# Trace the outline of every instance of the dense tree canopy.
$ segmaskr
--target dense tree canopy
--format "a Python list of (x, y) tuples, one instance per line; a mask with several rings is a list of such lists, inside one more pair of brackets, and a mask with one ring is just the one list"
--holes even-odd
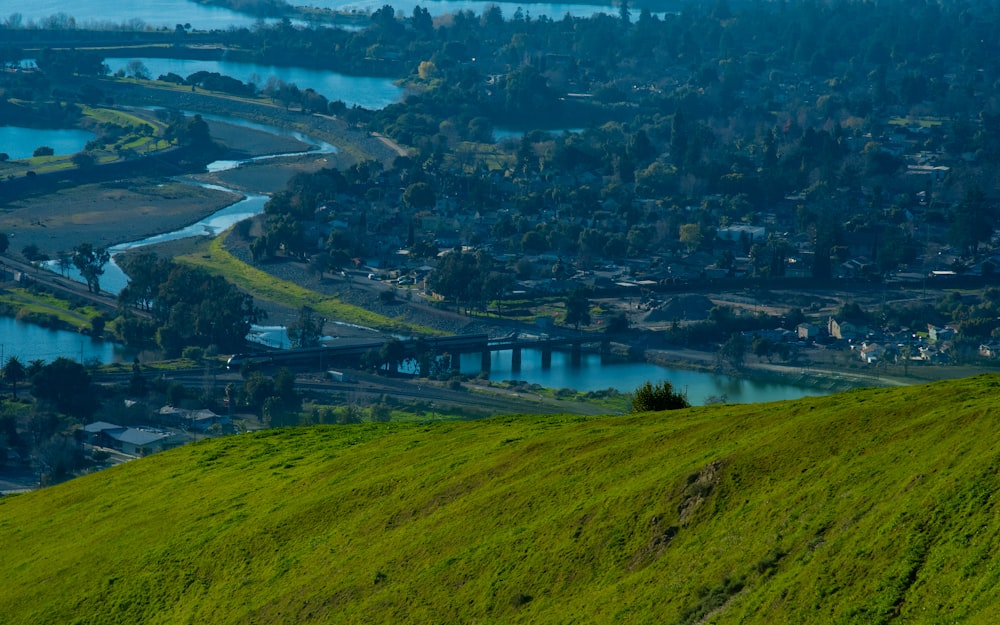
[[(186, 346), (214, 347), (224, 352), (235, 352), (240, 350), (252, 325), (263, 318), (264, 313), (254, 305), (252, 297), (243, 293), (220, 276), (213, 276), (202, 270), (160, 260), (151, 255), (141, 254), (126, 263), (125, 268), (133, 283), (119, 294), (119, 303), (123, 310), (123, 315), (116, 327), (120, 339), (129, 344), (139, 344), (153, 340), (169, 354), (178, 354)], [(137, 320), (127, 312), (131, 306), (147, 310), (152, 314), (152, 324)]]

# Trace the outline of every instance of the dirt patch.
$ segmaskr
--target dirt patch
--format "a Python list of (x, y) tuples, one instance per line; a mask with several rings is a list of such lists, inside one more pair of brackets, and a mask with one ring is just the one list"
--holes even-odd
[(16, 202), (0, 214), (0, 231), (9, 234), (11, 252), (18, 253), (31, 244), (54, 259), (60, 252), (68, 252), (81, 243), (89, 243), (101, 247), (137, 240), (156, 234), (177, 229), (195, 222), (240, 198), (236, 194), (168, 180), (142, 179), (79, 186), (54, 193)]
[(644, 323), (656, 323), (676, 320), (680, 322), (689, 321), (699, 321), (708, 319), (710, 310), (716, 305), (705, 295), (679, 295), (670, 299), (648, 313), (643, 320)]
[(300, 173), (311, 173), (322, 169), (336, 166), (336, 155), (319, 153), (294, 156), (288, 156), (246, 163), (237, 168), (219, 172), (195, 175), (191, 177), (199, 181), (234, 188), (248, 193), (269, 194), (284, 190), (289, 179)]
[(678, 524), (683, 527), (689, 524), (693, 517), (711, 494), (721, 480), (721, 471), (724, 465), (722, 461), (713, 461), (698, 472), (689, 476), (687, 484), (683, 493), (683, 498), (678, 507)]
[(293, 137), (280, 135), (244, 126), (208, 119), (207, 121), (212, 139), (229, 151), (233, 158), (249, 158), (263, 155), (304, 152), (311, 149), (310, 145)]

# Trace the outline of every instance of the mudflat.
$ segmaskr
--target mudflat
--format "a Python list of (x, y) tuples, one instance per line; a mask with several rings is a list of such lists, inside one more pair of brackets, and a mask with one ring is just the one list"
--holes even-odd
[(189, 225), (240, 199), (238, 194), (206, 188), (176, 180), (144, 179), (83, 185), (15, 202), (0, 213), (0, 230), (9, 236), (9, 254), (20, 255), (27, 246), (34, 246), (42, 253), (54, 258), (61, 253), (69, 253), (80, 243), (89, 243), (97, 247), (108, 247), (115, 244), (138, 240)]
[[(191, 184), (198, 181), (219, 183), (257, 193), (272, 193), (282, 189), (290, 176), (299, 171), (319, 168), (327, 163), (319, 154), (265, 160), (226, 172), (196, 174), (175, 178), (138, 178), (81, 185), (15, 201), (0, 209), (0, 232), (6, 233), (10, 242), (8, 254), (21, 256), (25, 247), (34, 246), (41, 253), (53, 258), (68, 252), (81, 243), (89, 243), (97, 247), (107, 247), (178, 229), (200, 220), (241, 198), (240, 194)], [(227, 151), (223, 158), (242, 159), (268, 154), (300, 153), (309, 150), (308, 145), (296, 139), (210, 120), (211, 135)]]

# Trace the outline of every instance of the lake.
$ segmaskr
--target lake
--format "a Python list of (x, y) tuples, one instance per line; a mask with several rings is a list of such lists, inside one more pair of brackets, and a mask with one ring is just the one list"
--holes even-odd
[(46, 146), (53, 148), (55, 154), (73, 154), (84, 149), (87, 142), (93, 139), (95, 135), (89, 131), (74, 129), (47, 129), (25, 128), (13, 126), (0, 126), (0, 152), (7, 153), (12, 160), (30, 158), (37, 147)]
[(349, 76), (330, 71), (223, 61), (151, 58), (106, 58), (106, 62), (113, 73), (126, 67), (129, 62), (135, 60), (142, 62), (154, 79), (171, 72), (185, 78), (196, 72), (203, 71), (226, 75), (245, 83), (252, 82), (261, 89), (271, 76), (296, 85), (302, 90), (311, 88), (331, 101), (341, 100), (349, 107), (356, 105), (369, 109), (380, 109), (401, 99), (404, 91), (394, 84), (392, 79), (386, 78)]
[(49, 363), (59, 357), (64, 357), (81, 362), (96, 360), (105, 363), (131, 358), (122, 347), (112, 343), (69, 331), (48, 329), (35, 325), (21, 322), (9, 317), (0, 317), (0, 360), (4, 365), (10, 356), (17, 356), (23, 365), (39, 358)]

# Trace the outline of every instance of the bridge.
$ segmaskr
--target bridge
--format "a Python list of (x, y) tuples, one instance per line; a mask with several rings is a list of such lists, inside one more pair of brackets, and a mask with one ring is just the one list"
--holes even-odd
[(512, 369), (516, 371), (520, 368), (522, 361), (522, 350), (527, 349), (541, 350), (541, 363), (543, 368), (551, 367), (552, 352), (568, 346), (571, 356), (571, 362), (575, 365), (580, 363), (584, 345), (599, 345), (600, 354), (604, 355), (609, 352), (611, 341), (621, 335), (604, 334), (600, 335), (586, 334), (580, 334), (573, 336), (554, 337), (530, 335), (523, 335), (516, 333), (509, 337), (491, 340), (484, 351), (481, 366), (483, 371), (488, 371), (490, 367), (490, 353), (496, 351), (511, 350)]
[[(541, 350), (542, 367), (551, 367), (552, 351), (569, 348), (573, 364), (579, 363), (584, 345), (599, 344), (602, 355), (608, 352), (611, 341), (618, 335), (605, 335), (581, 334), (574, 336), (552, 337), (515, 333), (507, 337), (492, 340), (484, 334), (457, 335), (441, 337), (424, 337), (402, 341), (405, 357), (414, 357), (425, 350), (437, 355), (449, 354), (453, 356), (469, 353), (482, 353), (481, 367), (485, 372), (491, 368), (491, 352), (510, 350), (512, 354), (512, 369), (520, 369), (523, 349)], [(229, 369), (237, 369), (245, 364), (258, 365), (291, 365), (323, 368), (336, 363), (356, 362), (370, 352), (379, 350), (390, 341), (384, 340), (372, 341), (354, 341), (309, 348), (238, 353), (230, 357), (227, 364)], [(454, 357), (453, 366), (457, 367), (459, 359)]]

